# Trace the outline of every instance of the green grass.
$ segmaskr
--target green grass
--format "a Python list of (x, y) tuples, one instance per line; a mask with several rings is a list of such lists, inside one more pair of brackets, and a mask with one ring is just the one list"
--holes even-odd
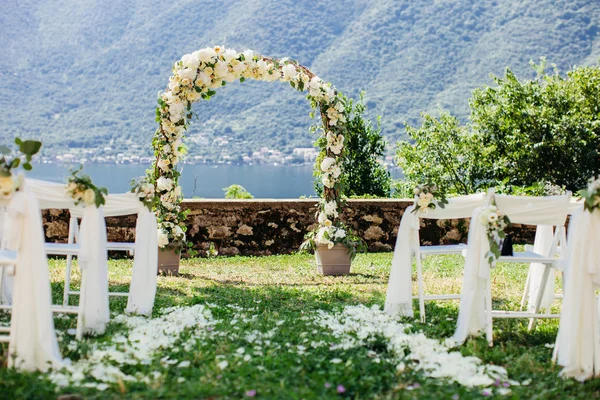
[[(191, 333), (183, 333), (176, 343), (147, 365), (130, 366), (127, 373), (149, 375), (157, 370), (161, 375), (144, 383), (119, 381), (103, 391), (82, 387), (66, 387), (57, 389), (40, 373), (19, 373), (6, 369), (6, 344), (0, 348), (0, 398), (53, 398), (69, 394), (77, 398), (159, 398), (163, 399), (202, 398), (242, 398), (256, 390), (256, 398), (317, 399), (346, 397), (360, 399), (422, 398), (426, 399), (483, 398), (482, 388), (469, 389), (456, 384), (426, 377), (413, 366), (399, 373), (383, 341), (364, 346), (331, 350), (329, 345), (312, 348), (310, 342), (336, 343), (338, 339), (328, 330), (315, 325), (310, 318), (320, 310), (334, 312), (349, 304), (383, 305), (391, 261), (391, 254), (360, 254), (353, 263), (352, 274), (342, 277), (325, 277), (317, 274), (313, 257), (304, 255), (276, 256), (259, 258), (247, 257), (184, 260), (179, 277), (159, 277), (154, 317), (167, 307), (200, 304), (209, 307), (216, 322), (213, 333), (185, 348)], [(478, 356), (486, 363), (505, 366), (511, 379), (521, 382), (530, 380), (529, 385), (513, 386), (507, 398), (561, 399), (566, 398), (599, 398), (600, 378), (583, 384), (558, 378), (559, 369), (550, 362), (552, 350), (546, 345), (554, 343), (558, 325), (556, 320), (542, 320), (533, 333), (526, 330), (527, 320), (494, 320), (495, 345), (490, 349), (483, 339), (472, 339), (458, 349), (462, 354)], [(450, 256), (426, 258), (424, 268), (426, 291), (433, 294), (460, 291), (462, 275), (462, 258)], [(501, 266), (493, 271), (495, 308), (517, 309), (526, 276), (526, 266)], [(422, 331), (429, 337), (443, 339), (452, 335), (458, 312), (458, 301), (426, 303), (427, 323), (405, 320), (415, 332)], [(74, 346), (67, 331), (75, 327), (75, 317), (56, 317), (55, 322), (59, 335), (62, 355), (75, 361), (85, 357), (91, 346), (107, 342), (126, 331), (122, 324), (112, 323), (104, 335), (85, 339)], [(126, 290), (129, 283), (131, 260), (111, 260), (109, 267), (111, 291)], [(51, 260), (51, 278), (54, 301), (61, 300), (65, 260)], [(270, 343), (254, 348), (244, 336), (253, 331), (262, 336), (271, 331)], [(127, 304), (125, 298), (112, 298), (111, 311), (121, 313)], [(173, 360), (190, 362), (189, 368), (179, 368), (159, 359), (167, 356)], [(227, 360), (229, 365), (223, 371), (217, 365), (220, 360)], [(344, 385), (345, 393), (337, 393), (337, 385)], [(75, 272), (73, 286), (78, 286), (80, 280)], [(343, 359), (342, 363), (334, 364), (330, 360), (336, 358)], [(248, 361), (242, 360), (245, 354), (252, 355)], [(307, 347), (306, 351), (299, 351), (299, 346)], [(236, 351), (244, 347), (244, 355)]]

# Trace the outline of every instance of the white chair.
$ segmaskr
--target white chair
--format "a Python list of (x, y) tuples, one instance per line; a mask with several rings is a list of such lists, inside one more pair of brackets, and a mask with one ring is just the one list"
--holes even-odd
[(418, 293), (419, 305), (421, 321), (425, 321), (425, 312), (424, 301), (429, 300), (440, 300), (461, 298), (459, 294), (452, 294), (425, 296), (423, 287), (422, 260), (426, 257), (431, 255), (460, 254), (466, 248), (465, 244), (421, 246), (419, 234), (420, 219), (450, 219), (469, 218), (474, 210), (484, 204), (486, 195), (482, 193), (450, 198), (444, 208), (428, 209), (427, 213), (411, 213), (415, 206), (411, 206), (406, 209), (402, 218), (398, 234), (386, 297), (386, 312), (393, 315), (398, 315), (412, 316), (412, 295), (411, 280), (413, 255), (416, 259)]
[[(545, 266), (541, 281), (541, 288), (545, 287), (551, 268), (561, 269), (561, 260), (558, 250), (560, 244), (566, 245), (565, 223), (570, 208), (571, 195), (569, 191), (566, 195), (542, 197), (537, 197), (498, 195), (494, 196), (495, 204), (500, 211), (507, 215), (512, 224), (535, 225), (551, 225), (554, 229), (554, 234), (549, 251), (544, 254), (537, 253), (528, 247), (522, 252), (516, 252), (511, 256), (501, 256), (495, 263), (539, 263)], [(544, 291), (539, 289), (533, 312), (511, 311), (496, 311), (492, 310), (491, 285), (491, 277), (486, 280), (485, 299), (486, 329), (486, 337), (491, 346), (493, 342), (492, 332), (493, 328), (493, 318), (530, 318), (529, 329), (533, 329), (537, 318), (556, 318), (561, 316), (549, 314), (539, 314)]]
[(26, 179), (20, 189), (12, 195), (12, 199), (6, 204), (7, 212), (2, 211), (0, 221), (2, 236), (0, 243), (0, 291), (4, 286), (4, 280), (8, 275), (11, 279), (11, 304), (3, 305), (2, 308), (11, 310), (10, 326), (0, 328), (0, 342), (8, 342), (8, 366), (23, 370), (31, 371), (38, 370), (45, 371), (49, 368), (60, 369), (63, 365), (54, 328), (51, 306), (50, 284), (46, 257), (43, 250), (43, 236), (41, 228), (42, 223), (37, 200), (29, 190)]

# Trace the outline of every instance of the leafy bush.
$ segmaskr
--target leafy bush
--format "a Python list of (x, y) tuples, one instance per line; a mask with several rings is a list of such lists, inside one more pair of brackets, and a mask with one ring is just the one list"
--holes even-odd
[(493, 77), (498, 87), (488, 87), (476, 90), (470, 103), (473, 128), (480, 136), (486, 153), (485, 163), (493, 164), (493, 168), (485, 171), (490, 180), (520, 186), (530, 186), (537, 182), (548, 181), (573, 191), (585, 187), (589, 178), (600, 173), (600, 67), (580, 67), (569, 71), (565, 79), (555, 71), (552, 75), (544, 73), (545, 59), (538, 65), (532, 64), (539, 76), (535, 80), (520, 82), (509, 68), (504, 78)]
[(497, 85), (476, 90), (470, 102), (471, 112), (471, 125), (461, 125), (456, 117), (443, 113), (438, 119), (424, 113), (422, 126), (418, 129), (407, 126), (407, 132), (412, 142), (400, 142), (397, 149), (398, 163), (404, 170), (406, 181), (400, 188), (400, 195), (410, 195), (410, 190), (416, 183), (431, 182), (444, 187), (449, 194), (468, 194), (496, 185), (501, 192), (538, 194), (556, 190), (556, 187), (575, 191), (585, 186), (589, 178), (600, 173), (600, 67), (580, 67), (569, 71), (565, 79), (555, 71), (552, 75), (545, 72), (545, 60), (539, 65), (531, 64), (538, 72), (537, 79), (521, 82), (509, 68), (504, 78), (492, 77)]
[(403, 197), (412, 197), (414, 187), (421, 183), (430, 182), (442, 188), (449, 194), (466, 194), (476, 192), (484, 182), (483, 171), (487, 168), (482, 163), (482, 149), (479, 137), (471, 133), (467, 127), (461, 126), (458, 119), (444, 112), (438, 120), (429, 114), (423, 114), (423, 125), (419, 128), (414, 128), (407, 125), (406, 130), (412, 142), (399, 142), (397, 150), (397, 163), (403, 169), (405, 180), (396, 187), (396, 194)]
[[(389, 172), (379, 161), (385, 151), (386, 143), (381, 134), (380, 117), (377, 118), (377, 126), (373, 126), (370, 120), (363, 118), (366, 108), (363, 102), (364, 93), (361, 93), (359, 101), (355, 103), (352, 99), (346, 98), (345, 111), (348, 118), (344, 135), (344, 149), (340, 164), (342, 170), (341, 179), (343, 183), (343, 195), (350, 197), (389, 197), (391, 188), (391, 180)], [(321, 193), (322, 187), (321, 183), (318, 179), (315, 183), (315, 189), (317, 193)], [(319, 161), (314, 168), (319, 168)]]
[(233, 184), (228, 187), (223, 189), (225, 193), (225, 198), (228, 199), (252, 199), (254, 196), (249, 193), (243, 186), (237, 184)]

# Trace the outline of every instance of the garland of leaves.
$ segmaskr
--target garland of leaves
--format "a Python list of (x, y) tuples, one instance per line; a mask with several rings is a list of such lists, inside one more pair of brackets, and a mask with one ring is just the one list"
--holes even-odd
[[(312, 109), (320, 112), (322, 127), (322, 140), (316, 141), (321, 149), (319, 172), (324, 188), (318, 214), (320, 238), (337, 238), (340, 242), (346, 235), (346, 229), (338, 219), (341, 203), (341, 169), (339, 160), (344, 150), (345, 98), (330, 84), (325, 82), (295, 60), (270, 58), (257, 54), (250, 50), (241, 52), (216, 46), (202, 49), (184, 56), (174, 64), (167, 89), (159, 95), (156, 116), (157, 128), (152, 143), (155, 155), (153, 166), (148, 172), (149, 181), (155, 186), (157, 199), (156, 210), (159, 227), (159, 242), (165, 247), (179, 248), (185, 241), (185, 221), (187, 213), (181, 210), (182, 191), (178, 183), (181, 172), (176, 167), (186, 152), (182, 139), (194, 114), (191, 108), (192, 103), (201, 100), (208, 100), (217, 93), (215, 89), (237, 80), (241, 82), (247, 79), (288, 82), (294, 89), (306, 93)], [(324, 243), (331, 240), (323, 239)]]

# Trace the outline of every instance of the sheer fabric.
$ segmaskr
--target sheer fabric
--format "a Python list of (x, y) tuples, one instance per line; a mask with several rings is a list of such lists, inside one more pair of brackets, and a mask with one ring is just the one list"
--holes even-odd
[(386, 297), (385, 310), (389, 315), (413, 316), (412, 301), (412, 262), (414, 246), (419, 246), (419, 218), (436, 219), (453, 219), (470, 217), (473, 210), (484, 202), (485, 194), (481, 193), (466, 196), (462, 196), (448, 199), (448, 203), (444, 208), (428, 209), (426, 213), (413, 214), (414, 206), (410, 206), (405, 210), (400, 223), (391, 268)]
[(600, 375), (600, 331), (598, 314), (599, 309), (595, 296), (595, 291), (600, 285), (600, 226), (600, 210), (596, 210), (592, 213), (580, 209), (572, 217), (569, 228), (569, 238), (565, 266), (564, 298), (554, 357), (557, 363), (562, 367), (561, 376), (574, 378), (581, 381)]
[(12, 312), (9, 344), (8, 365), (23, 370), (33, 371), (38, 370), (45, 371), (49, 368), (60, 368), (63, 364), (57, 342), (51, 308), (51, 299), (48, 267), (44, 249), (44, 237), (38, 203), (34, 194), (29, 190), (27, 180), (22, 188), (14, 194), (7, 207), (5, 222), (4, 240), (8, 248), (19, 252), (13, 280)]

